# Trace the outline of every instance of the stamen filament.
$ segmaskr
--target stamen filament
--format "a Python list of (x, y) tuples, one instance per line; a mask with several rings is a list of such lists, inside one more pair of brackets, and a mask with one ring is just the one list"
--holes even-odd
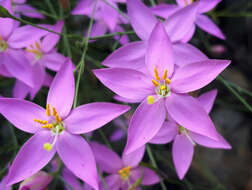
[(38, 42), (36, 40), (35, 45), (36, 46), (38, 50), (40, 50), (40, 46)]
[(162, 78), (163, 78), (164, 81), (167, 77), (167, 72), (168, 72), (166, 68)]
[(60, 123), (62, 120), (58, 114), (54, 106), (53, 108), (53, 115), (58, 123)]
[(158, 72), (155, 66), (154, 71), (156, 80), (159, 80), (157, 81), (161, 80), (158, 74)]
[(51, 114), (49, 104), (47, 104), (46, 107), (46, 113), (48, 117), (52, 115)]
[(53, 124), (45, 124), (47, 125), (43, 125), (42, 128), (46, 128), (51, 129), (53, 128)]
[(196, 146), (196, 144), (190, 136), (187, 131), (184, 133), (188, 139), (193, 145), (194, 146)]
[(159, 86), (159, 83), (153, 79), (152, 78), (152, 82), (156, 87)]
[(44, 125), (49, 123), (48, 122), (48, 121), (41, 120), (37, 119), (34, 119), (34, 121)]
[(59, 133), (59, 129), (60, 128), (56, 127), (56, 133), (53, 141), (50, 145), (50, 143), (45, 143), (44, 145), (44, 149), (48, 151), (51, 151), (53, 147), (56, 143)]

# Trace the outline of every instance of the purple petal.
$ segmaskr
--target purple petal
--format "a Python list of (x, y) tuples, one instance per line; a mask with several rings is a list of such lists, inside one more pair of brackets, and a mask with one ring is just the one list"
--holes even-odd
[(215, 7), (221, 0), (200, 0), (199, 3), (198, 12), (200, 13), (204, 13), (209, 11)]
[[(146, 54), (146, 65), (148, 68), (152, 76), (155, 76), (154, 72), (155, 68), (156, 68), (159, 74), (163, 75), (166, 69), (168, 71), (167, 74), (168, 78), (172, 75), (174, 68), (174, 63), (173, 50), (171, 42), (169, 38), (161, 21), (159, 21), (156, 25), (152, 32), (148, 41), (147, 49)], [(161, 49), (162, 51), (159, 50)]]
[(7, 176), (5, 176), (1, 179), (0, 186), (0, 190), (12, 190), (12, 187), (11, 186), (7, 186), (6, 181), (7, 183)]
[[(104, 178), (106, 179), (104, 179), (108, 187), (108, 189), (115, 190), (119, 190), (122, 184), (122, 181), (119, 175), (117, 174), (114, 174), (110, 175), (106, 177)], [(100, 188), (100, 190), (106, 190), (103, 184), (104, 183), (101, 183)]]
[(147, 40), (149, 37), (157, 21), (157, 20), (153, 14), (152, 13), (150, 9), (139, 0), (128, 0), (127, 3), (127, 7), (128, 15), (130, 19), (131, 24), (137, 35), (143, 40)]
[(46, 18), (42, 15), (44, 14), (39, 13), (36, 9), (29, 5), (16, 5), (15, 11), (18, 12), (19, 12), (28, 17), (41, 19)]
[(111, 142), (115, 142), (120, 140), (124, 138), (126, 136), (126, 132), (125, 131), (121, 129), (118, 129), (114, 132), (113, 132), (109, 139), (110, 139)]
[(39, 130), (41, 129), (41, 124), (38, 123), (34, 121), (34, 119), (47, 120), (46, 111), (41, 107), (35, 104), (34, 103), (19, 99), (9, 98), (0, 98), (0, 105), (1, 105), (0, 109), (0, 113), (7, 119), (15, 126), (21, 130), (22, 130), (29, 133), (34, 133)]
[[(5, 40), (7, 40), (9, 36), (10, 36), (13, 31), (15, 22), (13, 19), (9, 18), (0, 18), (0, 33), (1, 37)], [(5, 8), (12, 14), (13, 14), (12, 7), (12, 2), (8, 0), (4, 0), (6, 1), (1, 2), (1, 5)]]
[(101, 171), (105, 171), (107, 173), (116, 173), (123, 167), (123, 163), (120, 157), (113, 151), (105, 146), (95, 142), (91, 142), (91, 147), (94, 153), (95, 159), (99, 166), (101, 170)]
[(198, 49), (192, 45), (187, 43), (177, 43), (173, 44), (173, 45), (175, 61), (175, 64), (179, 66), (179, 67), (192, 63), (201, 61), (209, 59), (208, 58), (208, 57)]
[(151, 83), (151, 79), (147, 78), (147, 76), (140, 72), (135, 70), (129, 69), (114, 68), (110, 68), (108, 69), (103, 69), (93, 70), (94, 73), (99, 80), (106, 86), (117, 94), (125, 98), (130, 99), (137, 101), (141, 101), (142, 100), (147, 96), (153, 93), (154, 89), (153, 88), (153, 84)]
[(114, 68), (126, 68), (130, 69), (141, 70), (145, 65), (144, 58), (146, 51), (146, 43), (141, 41), (137, 41), (139, 42), (132, 42), (127, 44), (116, 50), (105, 59), (102, 63), (103, 65)]
[(175, 122), (167, 121), (169, 122), (164, 122), (163, 126), (162, 126), (158, 132), (149, 142), (149, 143), (156, 144), (165, 144), (171, 142), (175, 137), (178, 133), (178, 128), (176, 123)]
[(167, 19), (164, 23), (164, 25), (169, 36), (172, 42), (178, 41), (180, 40), (189, 33), (194, 23), (196, 16), (198, 3), (194, 3), (190, 5), (183, 8), (176, 12)]
[(54, 148), (50, 151), (46, 151), (43, 147), (44, 143), (51, 142), (53, 137), (52, 138), (51, 133), (50, 131), (42, 130), (44, 131), (40, 131), (30, 138), (22, 147), (15, 159), (9, 171), (8, 176), (8, 185), (11, 185), (27, 178), (39, 171), (41, 169), (51, 160), (55, 153), (55, 148)]
[(64, 134), (60, 135), (56, 144), (56, 148), (59, 155), (62, 160), (68, 169), (75, 175), (91, 186), (96, 190), (98, 190), (98, 178), (97, 174), (96, 165), (93, 153), (90, 147), (86, 141), (81, 136), (77, 135), (72, 135), (65, 131)]
[[(118, 13), (114, 8), (109, 5), (108, 6), (105, 2), (104, 5), (102, 8), (101, 13), (103, 17), (104, 22), (106, 23), (108, 27), (111, 31), (115, 30), (116, 25), (117, 25), (118, 20), (119, 16), (118, 18)], [(116, 4), (117, 3), (111, 2), (110, 3), (110, 4), (117, 8), (118, 8)]]
[(80, 0), (79, 2), (72, 12), (73, 15), (81, 15), (83, 14), (88, 15), (92, 14), (92, 10), (95, 3), (93, 0)]
[(44, 54), (41, 61), (42, 62), (43, 62), (46, 67), (54, 71), (58, 71), (61, 67), (67, 60), (66, 57), (59, 53), (55, 52), (51, 52), (47, 54)]
[(145, 151), (145, 145), (132, 152), (128, 154), (123, 154), (122, 158), (124, 166), (130, 166), (134, 168), (134, 167), (138, 166), (138, 165), (143, 158)]
[(120, 102), (127, 103), (138, 103), (138, 101), (126, 98), (122, 97), (118, 95), (115, 95), (113, 98), (118, 101)]
[(191, 28), (187, 33), (181, 40), (181, 42), (182, 42), (186, 43), (190, 41), (194, 35), (196, 29), (196, 25), (194, 23)]
[(147, 104), (147, 99), (145, 99), (138, 107), (133, 115), (129, 125), (128, 134), (127, 144), (125, 150), (124, 149), (125, 154), (128, 154), (132, 152), (141, 147), (154, 137), (161, 127), (164, 121), (166, 116), (166, 112), (163, 99), (161, 99), (155, 103), (151, 105)]
[(179, 124), (185, 128), (189, 130), (203, 135), (213, 139), (216, 140), (218, 139), (218, 135), (212, 122), (210, 118), (204, 109), (198, 101), (192, 97), (187, 95), (181, 95), (173, 93), (166, 100), (166, 107), (170, 116)]
[(180, 135), (177, 135), (174, 141), (172, 148), (172, 156), (173, 160), (179, 179), (183, 179), (189, 168), (192, 161), (194, 150), (194, 146), (184, 134)]
[(208, 114), (209, 114), (212, 108), (217, 95), (217, 90), (215, 89), (216, 90), (212, 90), (203, 94), (197, 98), (200, 103)]
[(197, 90), (205, 86), (215, 79), (230, 63), (232, 61), (226, 60), (204, 60), (206, 61), (195, 62), (197, 63), (188, 64), (184, 66), (179, 68), (175, 73), (172, 79), (171, 86), (172, 90), (178, 93), (185, 93)]
[[(62, 176), (63, 178), (67, 183), (68, 184), (75, 190), (83, 190), (81, 183), (79, 181), (71, 171), (66, 168), (63, 168)], [(66, 186), (66, 189), (68, 190), (72, 190), (72, 189)]]
[(64, 121), (69, 131), (74, 134), (80, 134), (90, 132), (96, 129), (101, 127), (117, 117), (126, 112), (131, 108), (128, 106), (111, 103), (102, 103), (95, 102), (97, 103), (92, 103), (77, 107), (76, 109), (72, 110), (70, 114)]
[(65, 63), (64, 63), (56, 75), (51, 85), (50, 89), (48, 93), (47, 102), (47, 104), (49, 104), (51, 108), (55, 107), (60, 117), (64, 117), (67, 116), (71, 109), (73, 103), (74, 97), (75, 84), (74, 80), (73, 71), (73, 66), (71, 61), (70, 59)]
[(192, 0), (177, 0), (176, 1), (176, 3), (181, 6), (186, 6), (186, 1), (188, 2)]
[(151, 7), (152, 13), (153, 13), (158, 16), (166, 19), (167, 18), (173, 14), (180, 9), (180, 7), (176, 5), (172, 4), (161, 4), (157, 5), (153, 7)]
[(203, 30), (223, 40), (227, 39), (226, 38), (220, 29), (210, 18), (205, 15), (197, 15), (196, 24)]
[[(105, 34), (107, 30), (107, 26), (105, 25), (104, 21), (98, 21), (94, 23), (92, 27), (91, 34), (90, 32), (90, 37), (94, 37), (103, 35)], [(87, 37), (87, 34), (86, 35)]]
[(31, 87), (28, 86), (22, 82), (18, 80), (17, 79), (13, 89), (13, 96), (14, 98), (25, 99), (29, 92), (30, 92), (31, 88)]
[(157, 174), (152, 170), (148, 168), (144, 167), (140, 167), (132, 171), (131, 176), (134, 181), (135, 182), (142, 177), (143, 174), (142, 186), (143, 185), (151, 185), (155, 184), (159, 182), (159, 178)]

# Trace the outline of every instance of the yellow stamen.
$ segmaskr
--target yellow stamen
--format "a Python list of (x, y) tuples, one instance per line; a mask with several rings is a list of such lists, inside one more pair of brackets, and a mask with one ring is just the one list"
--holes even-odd
[(2, 40), (2, 36), (0, 34), (0, 42)]
[(155, 100), (154, 96), (148, 96), (147, 99), (147, 103), (151, 105), (152, 104), (156, 101)]
[(36, 46), (38, 50), (40, 50), (40, 46), (38, 42), (36, 40), (35, 45)]
[(38, 54), (40, 52), (38, 50), (34, 49), (26, 49), (26, 51), (31, 53)]
[(46, 107), (46, 113), (48, 117), (52, 115), (51, 114), (49, 104), (47, 104)]
[(168, 84), (172, 83), (171, 82), (171, 80), (167, 78), (166, 77), (165, 82)]
[(163, 78), (164, 81), (167, 77), (167, 72), (168, 72), (166, 68), (162, 78)]
[(152, 78), (152, 82), (156, 87), (159, 86), (159, 83), (153, 79)]
[(45, 143), (43, 146), (45, 150), (50, 151), (52, 150), (52, 145), (49, 143)]
[(53, 108), (53, 115), (58, 123), (60, 123), (62, 120), (58, 114), (54, 106)]
[(129, 167), (124, 167), (124, 168), (119, 170), (118, 172), (120, 176), (123, 180), (127, 180), (130, 175), (131, 167), (132, 166), (127, 166)]
[(166, 90), (166, 86), (165, 85), (161, 85), (160, 88), (160, 90)]
[(42, 128), (46, 128), (51, 129), (53, 128), (53, 124), (45, 124), (47, 125), (43, 125)]
[(34, 121), (44, 125), (49, 123), (48, 122), (48, 121), (41, 120), (37, 119), (34, 119)]
[(161, 80), (158, 74), (158, 72), (155, 66), (154, 71), (156, 80)]

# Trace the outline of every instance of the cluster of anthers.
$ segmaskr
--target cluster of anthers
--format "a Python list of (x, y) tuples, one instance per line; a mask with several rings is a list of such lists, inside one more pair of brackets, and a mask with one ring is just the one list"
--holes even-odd
[(125, 167), (119, 170), (118, 173), (120, 175), (121, 179), (125, 181), (129, 179), (130, 174), (131, 170), (131, 166), (127, 166), (129, 167)]
[(30, 45), (30, 48), (32, 49), (28, 49), (27, 47), (26, 51), (32, 53), (36, 54), (35, 55), (36, 60), (38, 60), (42, 58), (43, 54), (41, 50), (40, 44), (36, 41), (35, 43), (35, 47), (32, 45)]
[(61, 118), (58, 114), (54, 106), (52, 109), (52, 114), (51, 116), (51, 112), (49, 104), (47, 104), (46, 109), (46, 115), (51, 118), (49, 118), (49, 121), (44, 120), (34, 119), (35, 122), (39, 122), (38, 123), (43, 125), (42, 128), (45, 128), (51, 131), (54, 136), (55, 136), (53, 142), (51, 143), (48, 142), (44, 144), (44, 149), (48, 151), (50, 151), (52, 149), (56, 142), (59, 134), (63, 132), (65, 128)]
[(1, 35), (0, 36), (0, 52), (4, 52), (8, 47), (8, 45), (6, 41), (4, 40), (3, 39)]
[[(155, 79), (156, 80), (152, 79), (152, 82), (156, 88), (155, 91), (159, 98), (163, 98), (169, 96), (170, 94), (170, 85), (171, 81), (168, 77), (167, 79), (167, 69), (165, 69), (164, 73), (161, 79), (156, 68), (156, 66), (154, 69)], [(152, 104), (156, 101), (154, 97), (155, 96), (148, 96), (147, 100), (148, 104)]]

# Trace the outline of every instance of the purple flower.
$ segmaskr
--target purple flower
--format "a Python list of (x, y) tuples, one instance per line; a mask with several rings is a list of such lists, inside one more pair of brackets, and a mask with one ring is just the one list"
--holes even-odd
[[(145, 150), (145, 146), (142, 147), (128, 155), (123, 155), (121, 159), (116, 153), (109, 149), (105, 146), (94, 142), (91, 145), (92, 149), (94, 152), (95, 158), (101, 170), (109, 174), (105, 179), (109, 189), (117, 190), (121, 189), (126, 190), (134, 186), (137, 181), (142, 178), (142, 182), (138, 185), (142, 184), (143, 185), (151, 185), (159, 182), (159, 178), (158, 178), (157, 174), (148, 168), (142, 166), (138, 166), (143, 157)], [(100, 188), (101, 189), (105, 189), (102, 183)]]
[(10, 169), (7, 181), (9, 185), (16, 183), (30, 176), (38, 171), (46, 165), (55, 155), (56, 151), (66, 166), (78, 177), (89, 184), (95, 189), (98, 189), (96, 166), (92, 151), (86, 141), (79, 134), (90, 132), (102, 126), (125, 112), (130, 108), (127, 106), (108, 103), (92, 103), (80, 106), (71, 111), (71, 109), (74, 98), (75, 84), (74, 85), (73, 66), (70, 59), (69, 62), (63, 65), (55, 77), (51, 85), (48, 95), (46, 109), (35, 104), (24, 100), (12, 98), (0, 98), (0, 112), (5, 117), (14, 125), (18, 128), (26, 132), (34, 134), (23, 146), (16, 157)]
[[(194, 150), (194, 146), (197, 144), (210, 148), (214, 148), (231, 149), (231, 147), (222, 136), (218, 134), (218, 139), (214, 140), (204, 135), (199, 134), (196, 132), (191, 131), (185, 128), (170, 118), (169, 117), (169, 121), (165, 122), (159, 131), (153, 139), (151, 139), (150, 143), (159, 144), (163, 144), (171, 142), (173, 140), (172, 152), (173, 160), (177, 173), (180, 179), (184, 179), (183, 178), (188, 170), (192, 161)], [(198, 100), (203, 107), (205, 111), (209, 114), (212, 108), (215, 98), (217, 94), (217, 90), (213, 90), (208, 92), (201, 95)], [(201, 125), (197, 127), (202, 127)]]
[(93, 70), (96, 77), (106, 86), (120, 96), (131, 100), (135, 102), (142, 102), (136, 110), (130, 122), (128, 133), (128, 138), (125, 150), (127, 154), (142, 146), (154, 137), (161, 127), (167, 116), (167, 113), (178, 123), (189, 130), (209, 137), (214, 140), (218, 139), (218, 135), (210, 118), (198, 101), (191, 97), (187, 93), (197, 90), (205, 86), (215, 79), (217, 75), (225, 69), (231, 62), (227, 60), (208, 60), (187, 64), (184, 66), (177, 68), (174, 67), (174, 58), (173, 49), (169, 38), (162, 23), (159, 21), (154, 29), (148, 42), (145, 64), (146, 68), (144, 73), (136, 70), (123, 68), (113, 68)]
[(9, 190), (13, 189), (9, 186), (7, 186), (6, 181), (7, 183), (7, 178), (5, 175), (0, 182), (0, 190)]
[(178, 5), (168, 4), (161, 4), (156, 6), (152, 8), (153, 13), (157, 15), (166, 19), (181, 9), (187, 6), (190, 6), (191, 4), (198, 3), (197, 15), (195, 20), (195, 24), (193, 25), (188, 33), (188, 35), (182, 41), (186, 41), (190, 40), (193, 35), (195, 31), (196, 25), (206, 32), (219, 38), (224, 40), (225, 38), (224, 34), (222, 32), (216, 24), (207, 16), (203, 14), (209, 11), (215, 7), (221, 0), (200, 0), (196, 2), (197, 1), (191, 0), (176, 0)]

